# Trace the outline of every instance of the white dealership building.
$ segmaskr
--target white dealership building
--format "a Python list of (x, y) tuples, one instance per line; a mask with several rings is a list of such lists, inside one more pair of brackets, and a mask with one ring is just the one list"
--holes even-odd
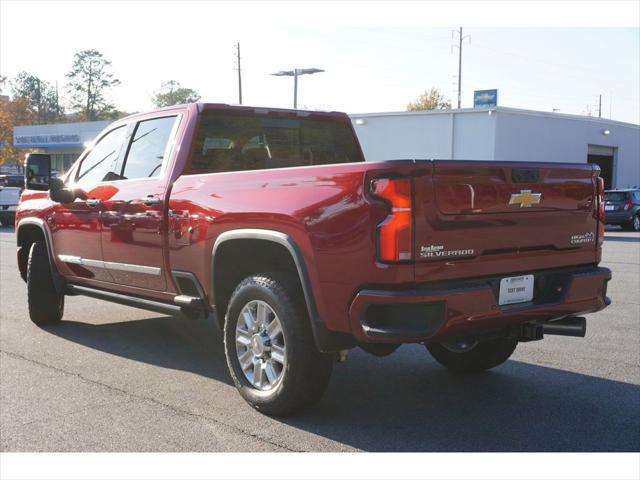
[(356, 114), (350, 115), (367, 160), (416, 159), (492, 160), (499, 161), (590, 162), (600, 165), (607, 188), (620, 188), (640, 186), (640, 125), (593, 117), (517, 109), (497, 106), (492, 108)]
[[(640, 185), (640, 125), (599, 118), (499, 107), (489, 108), (404, 112), (368, 113), (350, 115), (367, 160), (410, 159), (441, 159), (570, 162), (591, 162), (599, 164), (608, 187), (621, 188)], [(48, 125), (19, 126), (14, 128), (14, 145), (25, 150), (52, 154), (53, 169), (62, 172), (69, 168), (85, 147), (110, 122), (101, 121)]]
[(52, 158), (52, 169), (61, 172), (66, 171), (78, 157), (89, 143), (111, 122), (106, 121), (67, 123), (23, 126), (15, 127), (13, 133), (13, 145), (17, 148), (22, 148), (26, 150), (50, 154)]

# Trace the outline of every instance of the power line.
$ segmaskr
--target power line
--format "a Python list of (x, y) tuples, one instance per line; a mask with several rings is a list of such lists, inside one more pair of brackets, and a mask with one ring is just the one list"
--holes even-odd
[(549, 65), (565, 71), (568, 69), (579, 71), (593, 75), (597, 75), (602, 77), (606, 76), (602, 69), (596, 69), (574, 65), (552, 62), (547, 60), (543, 60), (518, 53), (510, 52), (485, 46), (485, 45), (474, 43), (474, 47), (500, 54), (519, 58), (520, 60), (534, 62)]

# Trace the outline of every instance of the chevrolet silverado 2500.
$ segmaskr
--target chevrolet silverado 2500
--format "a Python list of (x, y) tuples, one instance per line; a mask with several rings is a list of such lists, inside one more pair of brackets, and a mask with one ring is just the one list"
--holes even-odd
[[(22, 195), (17, 214), (17, 256), (20, 273), (27, 283), (29, 316), (39, 326), (60, 323), (66, 295), (84, 295), (183, 317), (212, 319), (224, 330), (224, 347), (230, 375), (243, 398), (256, 409), (275, 416), (290, 413), (316, 402), (325, 390), (335, 361), (344, 359), (348, 349), (358, 346), (377, 356), (389, 355), (402, 343), (422, 343), (439, 363), (456, 372), (479, 372), (506, 362), (520, 341), (541, 340), (545, 334), (585, 336), (585, 314), (605, 308), (610, 271), (599, 266), (604, 233), (603, 184), (596, 165), (576, 164), (421, 160), (366, 162), (348, 117), (341, 113), (252, 108), (213, 104), (189, 104), (123, 118), (104, 130), (63, 178), (32, 184)], [(40, 155), (25, 166), (45, 178), (50, 167)]]

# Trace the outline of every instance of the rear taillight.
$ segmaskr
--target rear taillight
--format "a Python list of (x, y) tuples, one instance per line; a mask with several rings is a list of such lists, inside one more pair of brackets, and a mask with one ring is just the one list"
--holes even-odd
[(633, 202), (631, 200), (627, 200), (626, 204), (624, 205), (624, 209), (625, 211), (630, 210), (633, 206)]
[(604, 193), (605, 188), (604, 184), (604, 180), (602, 177), (598, 177), (597, 182), (597, 197), (598, 201), (597, 206), (598, 234), (598, 243), (601, 244), (604, 242), (605, 226)]
[(371, 193), (376, 197), (383, 199), (388, 202), (390, 209), (389, 216), (377, 227), (378, 241), (378, 255), (380, 260), (386, 262), (396, 262), (412, 260), (413, 240), (412, 186), (410, 179), (402, 178), (398, 179), (378, 178), (371, 181)]

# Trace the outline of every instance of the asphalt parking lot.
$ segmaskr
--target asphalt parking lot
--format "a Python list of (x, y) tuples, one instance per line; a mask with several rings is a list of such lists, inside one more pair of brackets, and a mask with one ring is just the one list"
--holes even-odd
[(27, 315), (25, 286), (15, 267), (14, 229), (0, 228), (0, 450), (5, 451), (525, 451), (640, 451), (640, 235), (611, 228), (607, 233), (603, 264), (615, 272), (608, 291), (614, 303), (605, 311), (589, 316), (587, 338), (547, 337), (544, 341), (520, 344), (511, 361), (492, 371), (472, 377), (452, 375), (437, 365), (422, 346), (404, 346), (388, 358), (376, 358), (358, 350), (352, 351), (347, 362), (336, 366), (329, 389), (318, 407), (298, 417), (275, 420), (255, 412), (240, 399), (227, 374), (219, 332), (202, 321), (186, 321), (81, 297), (68, 298), (64, 320), (60, 326), (45, 330), (32, 325)]

